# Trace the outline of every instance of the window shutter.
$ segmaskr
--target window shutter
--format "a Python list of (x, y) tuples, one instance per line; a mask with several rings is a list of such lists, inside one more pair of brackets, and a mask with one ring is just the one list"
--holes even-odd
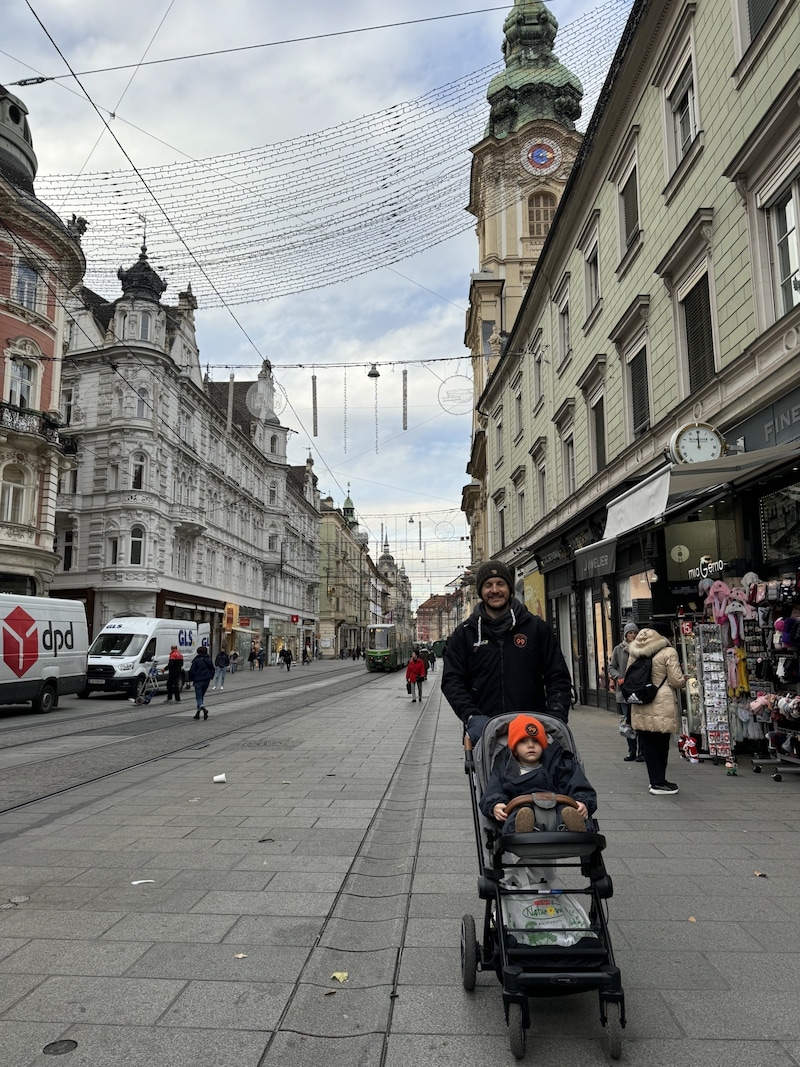
[(624, 233), (626, 245), (629, 245), (639, 228), (639, 218), (636, 179), (636, 168), (634, 167), (631, 172), (621, 191), (624, 221)]
[(778, 0), (748, 0), (747, 6), (750, 28), (751, 40), (756, 37)]
[(650, 411), (647, 375), (647, 368), (646, 349), (642, 348), (630, 362), (629, 369), (631, 392), (631, 404), (633, 431), (634, 438), (638, 438), (649, 430), (650, 424)]
[(605, 435), (605, 425), (604, 398), (601, 397), (594, 405), (592, 409), (593, 417), (594, 442), (595, 450), (596, 470), (600, 471), (606, 466)]
[(708, 276), (704, 275), (695, 287), (691, 289), (683, 301), (690, 391), (694, 393), (713, 379), (715, 371)]

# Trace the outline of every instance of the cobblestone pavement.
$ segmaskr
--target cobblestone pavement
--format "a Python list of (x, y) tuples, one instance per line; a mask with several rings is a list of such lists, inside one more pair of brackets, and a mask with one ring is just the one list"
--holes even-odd
[[(459, 967), (459, 926), (462, 913), (483, 914), (476, 892), (477, 861), (457, 721), (438, 690), (439, 673), (428, 682), (423, 705), (411, 703), (397, 674), (267, 723), (256, 723), (191, 750), (37, 803), (33, 826), (30, 807), (0, 817), (0, 1029), (0, 1061), (10, 1067), (41, 1067), (62, 1051), (64, 1064), (94, 1067), (454, 1067), (511, 1064), (499, 985), (493, 973), (480, 973), (474, 993), (462, 990)], [(614, 713), (577, 707), (570, 723), (600, 802), (599, 815), (616, 892), (609, 904), (613, 942), (625, 986), (628, 1017), (621, 1061), (641, 1067), (785, 1067), (800, 1064), (797, 983), (800, 937), (793, 920), (800, 870), (800, 780), (752, 774), (746, 760), (735, 777), (709, 763), (690, 765), (671, 754), (669, 776), (681, 786), (676, 796), (650, 796), (643, 764), (626, 763)], [(525, 1062), (570, 1067), (606, 1064), (595, 993), (534, 1001)]]

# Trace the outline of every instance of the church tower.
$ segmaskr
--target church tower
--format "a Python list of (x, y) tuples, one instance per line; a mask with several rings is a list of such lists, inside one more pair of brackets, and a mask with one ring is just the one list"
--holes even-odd
[[(479, 250), (479, 270), (471, 276), (465, 340), (472, 357), (475, 407), (501, 355), (502, 340), (516, 318), (583, 137), (574, 128), (581, 111), (582, 86), (576, 76), (561, 64), (552, 51), (559, 23), (541, 0), (516, 0), (504, 23), (503, 53), (506, 69), (493, 78), (486, 90), (490, 111), (483, 139), (473, 147), (469, 212), (475, 216)], [(473, 562), (485, 559), (485, 437), (487, 417), (474, 410), (471, 455), (467, 470), (474, 480), (464, 488), (462, 507), (471, 525)]]

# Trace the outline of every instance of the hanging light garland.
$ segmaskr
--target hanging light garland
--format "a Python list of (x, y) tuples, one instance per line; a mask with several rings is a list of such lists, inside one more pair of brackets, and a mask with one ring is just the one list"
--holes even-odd
[(318, 437), (318, 420), (317, 397), (317, 378), (315, 373), (312, 373), (312, 433), (314, 437)]
[(378, 409), (378, 380), (380, 376), (377, 366), (373, 362), (368, 373), (368, 377), (374, 381), (374, 401), (375, 423), (375, 451), (377, 455), (379, 451), (379, 432)]

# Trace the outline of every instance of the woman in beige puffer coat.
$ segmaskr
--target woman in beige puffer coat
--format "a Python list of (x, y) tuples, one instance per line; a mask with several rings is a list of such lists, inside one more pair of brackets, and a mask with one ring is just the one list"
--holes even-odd
[(676, 651), (668, 638), (654, 628), (646, 627), (641, 629), (628, 647), (628, 671), (634, 659), (644, 656), (652, 656), (651, 676), (653, 684), (660, 687), (651, 704), (631, 704), (631, 723), (639, 733), (640, 747), (647, 766), (650, 783), (649, 791), (654, 794), (673, 794), (678, 792), (678, 786), (665, 780), (671, 735), (680, 733), (680, 710), (676, 690), (685, 688), (686, 680)]

